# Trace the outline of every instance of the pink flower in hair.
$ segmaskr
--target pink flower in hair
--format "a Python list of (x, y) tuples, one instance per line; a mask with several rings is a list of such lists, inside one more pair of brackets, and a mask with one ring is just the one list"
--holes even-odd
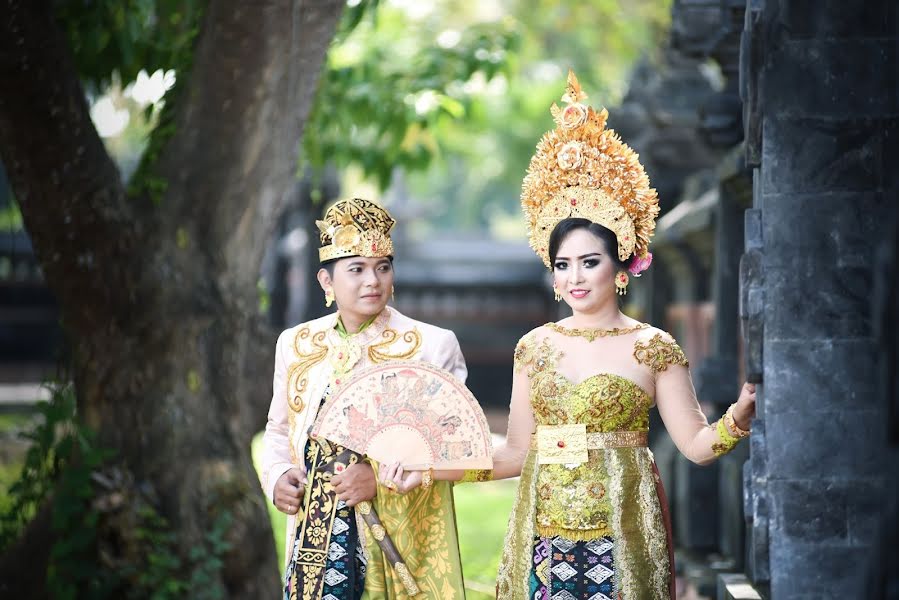
[(633, 275), (637, 277), (651, 265), (653, 256), (652, 253), (647, 252), (644, 257), (635, 256), (628, 267), (628, 271)]

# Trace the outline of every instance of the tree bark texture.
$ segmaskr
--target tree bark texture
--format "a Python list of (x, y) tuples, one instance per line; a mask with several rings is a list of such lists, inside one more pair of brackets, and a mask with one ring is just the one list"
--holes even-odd
[[(100, 433), (100, 443), (117, 451), (117, 465), (136, 489), (150, 489), (185, 550), (201, 544), (216, 514), (226, 510), (234, 516), (222, 576), (230, 598), (273, 598), (278, 592), (276, 559), (265, 504), (249, 456), (251, 435), (263, 427), (269, 399), (273, 341), (258, 317), (256, 284), (265, 243), (295, 183), (297, 151), (322, 64), (344, 5), (343, 0), (210, 0), (194, 50), (192, 65), (176, 97), (175, 130), (150, 171), (168, 183), (161, 198), (129, 197), (116, 168), (94, 128), (71, 54), (48, 0), (4, 0), (0, 26), (0, 152), (48, 285), (56, 296), (72, 350), (79, 411), (85, 422)], [(46, 565), (46, 558), (9, 555), (0, 560), (0, 578), (15, 597), (42, 597), (45, 592), (24, 577), (23, 565)], [(47, 528), (31, 527), (47, 539)]]

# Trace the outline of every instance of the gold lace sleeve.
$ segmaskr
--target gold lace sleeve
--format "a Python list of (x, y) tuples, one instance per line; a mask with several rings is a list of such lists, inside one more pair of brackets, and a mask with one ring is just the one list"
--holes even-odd
[(671, 365), (675, 364), (689, 367), (689, 363), (683, 351), (673, 339), (667, 339), (658, 333), (646, 342), (638, 341), (634, 343), (634, 357), (638, 363), (646, 365), (656, 374), (664, 371)]

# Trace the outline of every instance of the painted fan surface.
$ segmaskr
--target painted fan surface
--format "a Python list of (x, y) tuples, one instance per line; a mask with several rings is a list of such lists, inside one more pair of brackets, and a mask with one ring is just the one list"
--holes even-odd
[(430, 466), (440, 469), (492, 469), (490, 434), (484, 413), (471, 392), (449, 372), (429, 364), (412, 361), (396, 361), (364, 368), (341, 385), (321, 409), (312, 429), (312, 436), (326, 439), (382, 462), (398, 461), (407, 469), (424, 469)]

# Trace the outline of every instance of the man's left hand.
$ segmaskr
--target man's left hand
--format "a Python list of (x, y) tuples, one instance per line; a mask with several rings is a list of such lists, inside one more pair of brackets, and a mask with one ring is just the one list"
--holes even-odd
[(376, 488), (377, 484), (373, 468), (367, 463), (358, 463), (350, 466), (339, 474), (335, 474), (331, 479), (331, 483), (339, 499), (344, 501), (350, 508), (361, 502), (373, 499), (376, 495)]

